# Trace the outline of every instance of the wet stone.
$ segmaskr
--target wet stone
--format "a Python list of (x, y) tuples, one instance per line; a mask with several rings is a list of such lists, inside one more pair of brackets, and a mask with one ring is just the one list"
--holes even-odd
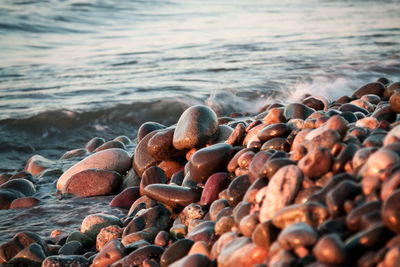
[(260, 151), (256, 153), (251, 162), (248, 169), (249, 169), (249, 177), (252, 182), (259, 178), (261, 178), (265, 177), (265, 173), (263, 173), (262, 168), (269, 158), (270, 157), (270, 153), (264, 151)]
[(111, 140), (106, 142), (94, 150), (95, 153), (100, 151), (112, 148), (117, 148), (124, 149), (125, 151), (126, 147), (125, 144), (119, 141)]
[(231, 154), (232, 146), (227, 144), (217, 144), (201, 149), (195, 152), (192, 156), (190, 160), (190, 173), (191, 171), (193, 181), (200, 182), (204, 182), (211, 174), (222, 171), (226, 171), (226, 165), (230, 158)]
[(12, 179), (1, 185), (0, 186), (0, 190), (3, 189), (14, 190), (18, 192), (19, 192), (25, 196), (29, 196), (33, 195), (36, 191), (34, 184), (30, 181), (26, 179), (20, 178), (16, 179)]
[(385, 226), (386, 226), (392, 231), (396, 233), (400, 233), (400, 189), (399, 189), (395, 191), (384, 201), (382, 208), (382, 219)]
[(39, 174), (46, 169), (47, 169), (53, 166), (54, 164), (54, 162), (40, 155), (33, 155), (33, 156), (29, 158), (25, 166), (24, 170), (32, 174), (33, 175), (37, 175)]
[(287, 120), (294, 119), (298, 119), (296, 118), (302, 119), (304, 120), (314, 112), (315, 112), (315, 110), (303, 104), (297, 103), (292, 103), (287, 105), (286, 104), (284, 111), (284, 115)]
[(277, 227), (281, 229), (285, 228), (289, 225), (293, 223), (302, 222), (306, 223), (314, 227), (316, 227), (325, 221), (329, 214), (325, 206), (321, 204), (314, 202), (308, 202), (301, 204), (296, 204), (288, 206), (276, 212), (272, 219), (273, 224)]
[(326, 202), (329, 212), (332, 217), (336, 217), (340, 216), (344, 214), (344, 210), (343, 205), (346, 200), (353, 199), (357, 195), (361, 193), (361, 189), (359, 185), (352, 181), (346, 180), (335, 186), (332, 190), (327, 193), (326, 198)]
[(230, 182), (229, 174), (225, 172), (220, 172), (212, 175), (208, 178), (203, 190), (199, 204), (204, 205), (208, 205), (210, 204), (217, 199), (218, 199), (218, 194), (223, 190), (227, 188)]
[(204, 217), (205, 213), (201, 205), (200, 205), (196, 203), (191, 203), (183, 209), (181, 213), (179, 215), (181, 222), (187, 226), (189, 226), (190, 222), (193, 220), (197, 219), (201, 219)]
[(46, 256), (43, 250), (42, 246), (36, 243), (32, 243), (27, 247), (22, 250), (9, 261), (4, 265), (6, 266), (10, 264), (12, 266), (41, 266), (41, 264), (46, 257)]
[(258, 215), (257, 213), (253, 213), (243, 217), (240, 221), (239, 226), (240, 231), (244, 236), (251, 237), (253, 233), (259, 222), (258, 219)]
[(85, 197), (107, 195), (112, 193), (119, 189), (122, 184), (122, 179), (121, 175), (117, 172), (113, 171), (109, 171), (97, 169), (89, 169), (73, 174), (69, 178), (61, 189), (62, 194), (72, 194), (76, 196)]
[(105, 139), (103, 138), (98, 137), (94, 137), (86, 143), (85, 148), (88, 152), (92, 152), (103, 144), (105, 143)]
[(273, 217), (275, 213), (292, 202), (300, 189), (303, 178), (303, 174), (299, 168), (295, 165), (287, 165), (278, 170), (271, 179), (268, 185), (266, 190), (264, 199), (260, 211), (260, 222), (263, 222)]
[(96, 238), (96, 248), (99, 252), (109, 241), (119, 238), (123, 237), (122, 236), (123, 229), (118, 226), (114, 225), (112, 225), (102, 228)]
[(148, 246), (141, 247), (131, 253), (120, 260), (117, 261), (110, 265), (110, 267), (114, 267), (135, 266), (139, 266), (146, 260), (151, 260), (153, 259), (157, 261), (161, 258), (160, 257), (164, 251), (164, 249), (158, 246), (150, 245), (146, 245)]
[(141, 177), (145, 170), (150, 167), (153, 166), (158, 165), (156, 164), (160, 161), (156, 159), (148, 152), (148, 143), (151, 138), (157, 133), (157, 130), (155, 130), (143, 137), (136, 147), (133, 158), (133, 166), (137, 174)]
[(255, 228), (253, 232), (251, 237), (253, 242), (257, 245), (263, 247), (267, 250), (269, 250), (269, 249), (272, 244), (277, 238), (281, 230), (274, 226), (274, 225), (271, 220), (267, 220), (267, 221), (258, 224)]
[(239, 123), (235, 126), (234, 130), (225, 142), (228, 144), (233, 145), (231, 146), (239, 145), (243, 142), (245, 135), (245, 127), (243, 123)]
[(314, 247), (313, 253), (317, 260), (323, 263), (328, 264), (344, 264), (347, 260), (347, 254), (343, 242), (337, 234), (328, 234), (330, 235), (325, 235), (320, 238)]
[(196, 267), (211, 266), (212, 263), (210, 259), (206, 256), (199, 254), (191, 254), (193, 255), (188, 255), (175, 262), (170, 265), (170, 267), (180, 267), (185, 266)]
[(93, 239), (86, 235), (78, 231), (75, 231), (70, 234), (69, 235), (66, 240), (66, 243), (68, 243), (72, 241), (77, 241), (81, 243), (83, 247), (88, 248), (89, 248), (95, 243)]
[(361, 98), (363, 95), (372, 94), (380, 96), (383, 96), (385, 90), (385, 86), (382, 83), (378, 82), (373, 82), (365, 85), (356, 90), (353, 94), (352, 97), (357, 98)]
[(194, 243), (192, 240), (188, 239), (180, 239), (175, 242), (164, 251), (160, 258), (160, 267), (166, 267), (182, 258), (187, 255), (189, 251)]
[(71, 241), (62, 246), (59, 251), (59, 255), (81, 255), (86, 252), (82, 245), (79, 241), (74, 240), (72, 241)]
[(332, 164), (333, 158), (330, 152), (330, 150), (324, 147), (318, 147), (311, 150), (298, 162), (298, 166), (302, 171), (305, 175), (311, 178), (315, 178), (320, 176), (324, 174), (330, 170)]
[(276, 137), (267, 141), (261, 146), (260, 150), (263, 151), (269, 150), (271, 149), (283, 151), (289, 151), (290, 147), (290, 145), (287, 139), (285, 138), (280, 137)]
[(20, 208), (27, 208), (35, 206), (40, 202), (39, 199), (38, 199), (34, 197), (25, 197), (17, 199), (16, 199), (12, 201), (9, 208), (11, 209)]
[(105, 214), (100, 213), (96, 214), (92, 214), (87, 216), (82, 222), (80, 229), (81, 232), (84, 233), (93, 238), (97, 236), (101, 229), (110, 225), (115, 225), (122, 226), (122, 222), (116, 216)]
[(379, 201), (370, 201), (372, 202), (367, 202), (353, 209), (346, 217), (346, 224), (348, 228), (352, 231), (357, 231), (361, 230), (362, 226), (362, 217), (373, 212), (379, 212), (381, 208), (381, 202)]
[(263, 168), (268, 178), (271, 179), (276, 172), (281, 168), (284, 166), (290, 165), (294, 165), (296, 164), (293, 160), (286, 158), (270, 158), (265, 164), (262, 168)]
[(134, 202), (140, 197), (140, 191), (138, 186), (132, 186), (134, 187), (129, 187), (125, 189), (120, 193), (114, 197), (111, 201), (109, 205), (112, 207), (117, 207), (127, 209), (129, 209)]
[(324, 106), (324, 102), (319, 99), (316, 98), (312, 96), (308, 96), (310, 97), (305, 98), (302, 103), (307, 106), (316, 110), (323, 110), (325, 105)]
[(233, 230), (233, 227), (237, 228), (238, 225), (233, 216), (229, 216), (223, 216), (218, 219), (215, 225), (214, 232), (215, 230), (215, 234), (220, 235)]
[(144, 196), (144, 189), (147, 185), (154, 184), (164, 184), (168, 181), (167, 180), (165, 173), (162, 169), (156, 166), (152, 166), (145, 170), (142, 176), (142, 178), (140, 182), (140, 194)]
[(260, 141), (264, 142), (269, 140), (275, 137), (279, 137), (283, 136), (289, 132), (289, 130), (286, 124), (284, 123), (279, 123), (275, 124), (272, 124), (267, 126), (261, 130), (259, 131), (257, 135)]
[(232, 207), (233, 206), (234, 206), (241, 201), (251, 183), (248, 175), (244, 175), (237, 177), (232, 180), (227, 189), (227, 194), (228, 200)]
[(130, 169), (131, 165), (131, 156), (124, 150), (116, 148), (112, 148), (95, 153), (78, 162), (66, 171), (60, 177), (57, 182), (57, 189), (62, 190), (67, 182), (73, 175), (85, 170), (90, 169), (98, 169), (106, 171), (115, 171), (119, 173), (119, 174), (123, 174)]
[(293, 249), (300, 246), (305, 246), (305, 247), (314, 245), (318, 240), (318, 235), (316, 231), (312, 227), (306, 223), (302, 222), (298, 222), (290, 225), (282, 230), (277, 239), (280, 245), (283, 249), (288, 250)]
[(123, 258), (126, 254), (126, 250), (119, 239), (115, 239), (105, 244), (105, 245), (101, 250), (94, 258), (91, 266), (94, 267), (105, 267)]
[(166, 247), (168, 245), (170, 237), (169, 233), (163, 230), (156, 235), (154, 242), (154, 246), (155, 245), (162, 247)]
[(145, 122), (139, 127), (137, 135), (137, 142), (139, 143), (147, 134), (157, 130), (160, 130), (166, 128), (166, 126), (156, 122)]
[(146, 229), (146, 228), (155, 227), (161, 230), (166, 230), (170, 223), (170, 217), (169, 219), (170, 213), (164, 206), (158, 205), (151, 208), (144, 210), (138, 215), (134, 217), (124, 229), (122, 236), (126, 236), (126, 235)]
[(89, 260), (82, 256), (72, 255), (58, 255), (54, 256), (50, 256), (45, 259), (42, 264), (42, 267), (58, 267), (73, 266), (88, 267), (90, 264)]
[(227, 200), (225, 199), (218, 199), (212, 203), (210, 207), (209, 212), (210, 219), (211, 221), (215, 221), (219, 212), (223, 209), (230, 206)]
[(154, 135), (149, 139), (147, 146), (148, 153), (154, 158), (159, 161), (164, 160), (168, 160), (179, 154), (179, 151), (173, 146), (172, 142), (175, 128), (168, 128), (166, 129), (160, 130)]
[(196, 226), (187, 234), (186, 238), (190, 239), (196, 242), (197, 241), (203, 241), (210, 245), (211, 244), (215, 241), (215, 233), (214, 231), (215, 223), (210, 221), (204, 221)]
[(210, 138), (216, 134), (218, 130), (218, 120), (216, 115), (214, 111), (208, 107), (201, 105), (197, 105), (189, 108), (183, 112), (178, 121), (176, 127), (173, 137), (173, 145), (177, 150), (190, 149), (196, 147), (202, 146), (208, 142)]
[(190, 203), (194, 203), (200, 200), (200, 194), (198, 191), (185, 187), (169, 184), (170, 185), (162, 184), (152, 184), (144, 187), (144, 194), (149, 197), (166, 205), (173, 207), (184, 207), (190, 204)]

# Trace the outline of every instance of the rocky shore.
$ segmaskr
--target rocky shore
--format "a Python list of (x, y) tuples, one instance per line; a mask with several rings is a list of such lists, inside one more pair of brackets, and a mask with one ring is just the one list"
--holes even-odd
[[(109, 141), (94, 136), (83, 148), (77, 148), (66, 152), (58, 162), (69, 161), (74, 163), (54, 181), (59, 194), (82, 198), (117, 194), (108, 205), (126, 210), (124, 217), (104, 213), (88, 214), (76, 231), (68, 232), (55, 228), (49, 236), (41, 236), (27, 229), (0, 245), (0, 266), (113, 266), (356, 266), (374, 266), (387, 267), (400, 265), (400, 116), (400, 83), (380, 78), (355, 90), (353, 94), (331, 101), (323, 97), (307, 95), (299, 102), (286, 104), (274, 103), (266, 106), (257, 114), (234, 113), (218, 117), (210, 107), (199, 105), (188, 108), (172, 126), (151, 122), (144, 123), (139, 129), (135, 141), (123, 135)], [(35, 197), (37, 178), (57, 163), (36, 154), (26, 162), (25, 169), (17, 173), (0, 175), (0, 209), (30, 208), (40, 204), (41, 200)]]

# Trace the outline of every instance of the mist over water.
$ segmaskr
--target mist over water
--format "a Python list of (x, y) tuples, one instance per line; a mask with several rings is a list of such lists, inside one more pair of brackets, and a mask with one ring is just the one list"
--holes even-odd
[[(92, 0), (2, 0), (0, 7), (0, 172), (12, 172), (19, 169), (32, 154), (40, 154), (56, 161), (65, 151), (83, 146), (91, 137), (100, 136), (109, 139), (125, 134), (134, 140), (138, 126), (147, 121), (157, 121), (167, 125), (172, 125), (189, 105), (207, 104), (222, 115), (235, 111), (256, 112), (267, 103), (296, 101), (306, 94), (324, 96), (332, 100), (340, 96), (349, 94), (359, 87), (380, 77), (400, 82), (400, 1), (352, 1), (340, 0), (224, 1)], [(10, 221), (5, 223), (3, 230), (18, 216), (16, 211), (6, 211)], [(46, 188), (51, 195), (52, 186), (46, 185), (40, 193), (42, 197)], [(71, 200), (71, 207), (82, 206)], [(59, 208), (55, 205), (47, 208), (53, 211)], [(81, 222), (81, 218), (75, 218), (75, 223)], [(57, 202), (53, 196), (48, 197)]]

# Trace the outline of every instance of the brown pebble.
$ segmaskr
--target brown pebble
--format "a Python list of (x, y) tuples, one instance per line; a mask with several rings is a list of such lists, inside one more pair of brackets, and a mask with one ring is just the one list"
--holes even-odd
[(16, 199), (12, 201), (9, 208), (11, 209), (20, 208), (27, 208), (32, 207), (38, 204), (40, 200), (34, 197), (24, 197), (22, 198)]
[(328, 234), (330, 235), (325, 235), (320, 238), (314, 247), (313, 252), (314, 255), (317, 259), (319, 261), (326, 264), (344, 264), (347, 260), (347, 256), (346, 251), (344, 247), (344, 244), (340, 238), (337, 234)]
[(144, 187), (144, 194), (149, 197), (155, 200), (165, 204), (172, 207), (180, 207), (178, 206), (184, 207), (192, 203), (199, 201), (201, 196), (199, 192), (196, 191), (189, 188), (184, 187), (170, 184), (169, 185), (163, 184), (152, 184)]

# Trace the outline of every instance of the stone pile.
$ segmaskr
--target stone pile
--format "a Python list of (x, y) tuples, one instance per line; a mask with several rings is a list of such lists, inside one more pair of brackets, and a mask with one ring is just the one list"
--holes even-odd
[[(218, 117), (210, 108), (201, 105), (191, 107), (182, 114), (176, 125), (168, 126), (150, 122), (143, 124), (138, 131), (137, 144), (132, 158), (125, 148), (126, 138), (105, 143), (99, 138), (92, 139), (85, 148), (68, 152), (62, 157), (67, 158), (92, 153), (62, 174), (57, 183), (57, 190), (78, 196), (89, 196), (110, 194), (118, 190), (122, 191), (111, 201), (110, 206), (127, 209), (126, 217), (121, 218), (108, 214), (91, 214), (84, 219), (79, 230), (63, 236), (56, 229), (49, 238), (42, 238), (31, 232), (21, 232), (0, 246), (0, 263), (28, 266), (175, 266), (374, 266), (387, 267), (400, 265), (400, 125), (398, 117), (400, 110), (400, 83), (392, 83), (382, 77), (376, 82), (370, 83), (356, 90), (352, 96), (344, 96), (332, 102), (322, 97), (306, 96), (298, 103), (268, 105), (257, 115), (235, 113), (225, 117)], [(23, 196), (31, 195), (35, 188), (30, 186), (6, 185), (15, 179), (0, 185), (0, 196), (9, 190), (18, 191)]]

